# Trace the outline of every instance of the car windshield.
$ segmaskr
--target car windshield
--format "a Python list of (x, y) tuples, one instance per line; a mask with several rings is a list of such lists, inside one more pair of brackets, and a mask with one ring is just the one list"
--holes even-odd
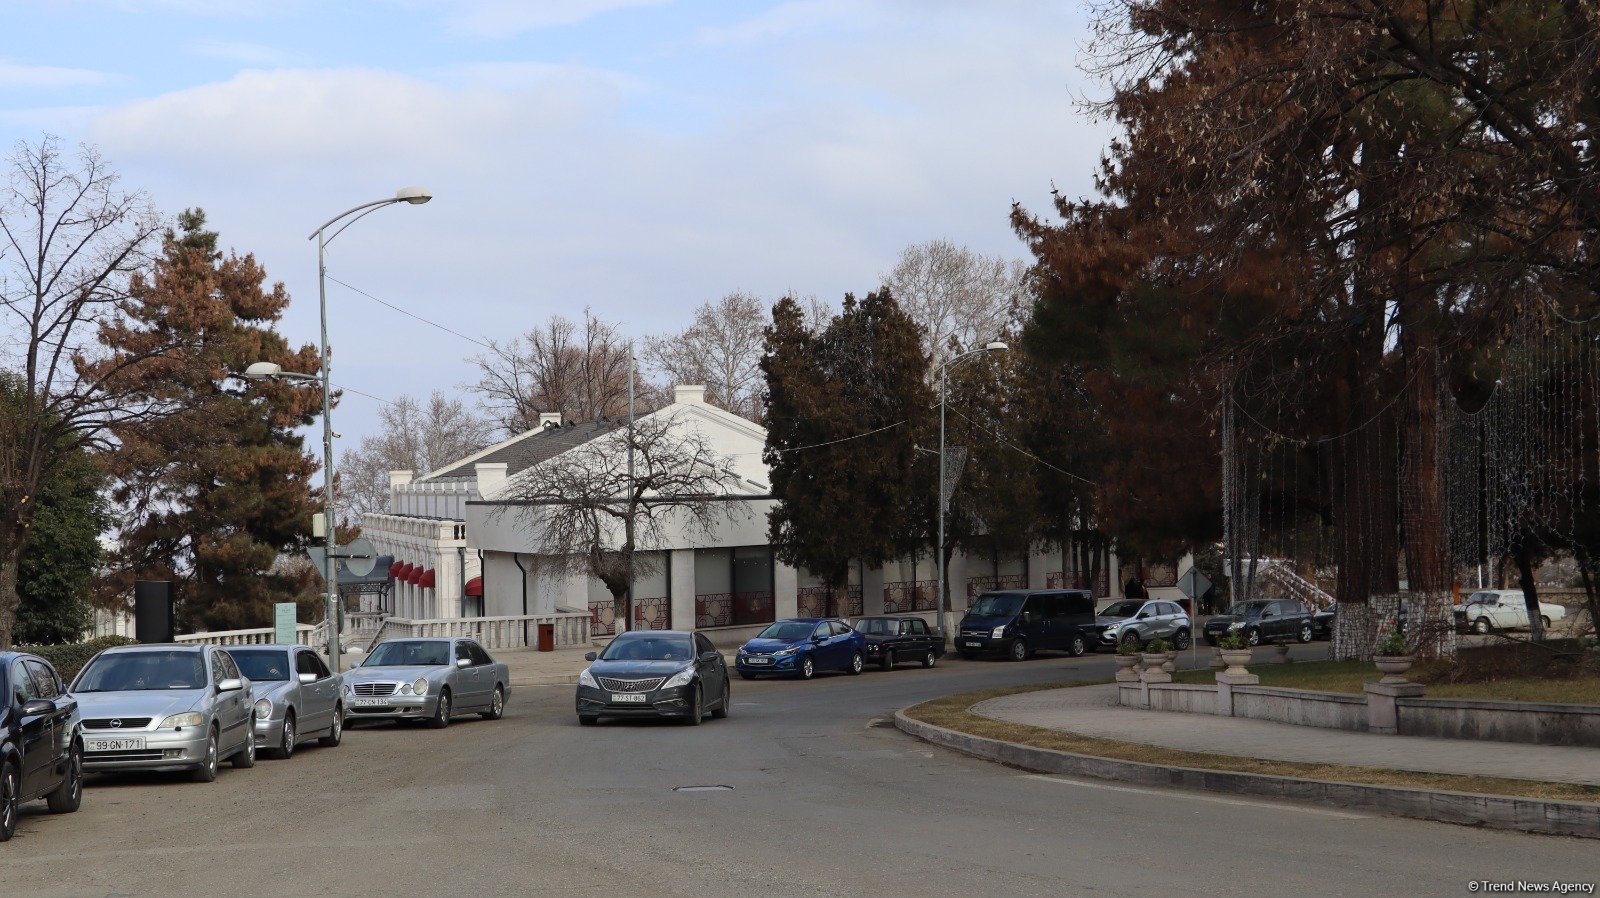
[(1468, 601), (1474, 603), (1495, 603), (1498, 597), (1495, 593), (1489, 592), (1478, 592), (1470, 595)]
[(80, 693), (161, 690), (190, 690), (203, 688), (208, 681), (200, 652), (174, 650), (167, 651), (119, 652), (98, 655), (82, 672), (71, 691)]
[(612, 640), (600, 654), (599, 659), (605, 661), (687, 661), (693, 658), (691, 638), (686, 636), (625, 635)]
[(289, 679), (289, 667), (288, 652), (283, 650), (263, 649), (251, 649), (245, 650), (236, 649), (228, 651), (245, 677), (253, 681), (285, 681)]
[(443, 641), (401, 640), (385, 642), (379, 645), (361, 666), (365, 667), (396, 666), (446, 666), (450, 664), (450, 643)]
[(1241, 603), (1229, 611), (1232, 615), (1244, 618), (1258, 616), (1269, 603), (1261, 601)]
[(894, 619), (875, 618), (867, 618), (857, 622), (854, 629), (866, 635), (899, 635), (899, 621)]
[(757, 638), (764, 638), (784, 640), (796, 640), (808, 638), (815, 628), (815, 623), (800, 621), (780, 621), (769, 626), (759, 634)]
[(1136, 614), (1142, 605), (1142, 601), (1133, 600), (1113, 603), (1100, 612), (1101, 617), (1122, 618), (1131, 617)]
[(979, 596), (969, 608), (967, 613), (976, 616), (1010, 617), (1015, 615), (1022, 606), (1025, 597), (1019, 595), (999, 593), (987, 593)]

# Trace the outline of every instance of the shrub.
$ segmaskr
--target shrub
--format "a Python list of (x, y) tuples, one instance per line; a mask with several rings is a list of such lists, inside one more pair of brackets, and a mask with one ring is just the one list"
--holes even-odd
[(1146, 652), (1152, 654), (1160, 654), (1170, 652), (1174, 650), (1172, 644), (1163, 638), (1157, 637), (1150, 642), (1146, 648)]
[(64, 680), (71, 681), (88, 661), (103, 649), (115, 646), (134, 644), (135, 640), (121, 636), (109, 635), (74, 644), (31, 646), (17, 646), (16, 650), (36, 655), (50, 662)]
[(1226, 650), (1241, 650), (1250, 647), (1243, 634), (1242, 630), (1229, 630), (1217, 639), (1217, 647)]
[(1374, 646), (1374, 653), (1379, 656), (1404, 656), (1410, 654), (1410, 650), (1403, 636), (1398, 629), (1392, 629), (1381, 635)]
[(1138, 655), (1140, 651), (1137, 639), (1123, 639), (1118, 641), (1116, 649), (1116, 653), (1120, 655)]

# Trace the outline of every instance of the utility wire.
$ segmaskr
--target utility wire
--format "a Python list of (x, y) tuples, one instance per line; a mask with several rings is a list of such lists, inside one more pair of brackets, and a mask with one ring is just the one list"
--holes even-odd
[[(892, 429), (906, 423), (905, 419), (873, 430), (850, 436), (815, 444), (777, 450), (783, 453), (796, 452), (825, 447), (866, 437)], [(764, 450), (762, 454), (752, 452), (731, 454), (727, 457), (735, 457), (764, 454)]]
[(484, 341), (471, 337), (444, 325), (414, 313), (340, 280), (332, 275), (326, 275), (327, 279), (386, 307), (430, 326), (497, 353), (501, 352), (496, 347)]
[(1045, 461), (1027, 450), (1008, 441), (998, 433), (992, 430), (982, 423), (971, 418), (957, 408), (949, 409), (972, 425), (986, 432), (1004, 445), (1024, 455), (1038, 463), (1050, 469), (1091, 486), (1099, 486), (1095, 482)]

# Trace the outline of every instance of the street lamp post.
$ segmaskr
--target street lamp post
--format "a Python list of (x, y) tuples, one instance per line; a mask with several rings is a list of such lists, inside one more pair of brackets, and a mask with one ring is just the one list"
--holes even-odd
[(945, 621), (949, 603), (946, 586), (945, 558), (943, 549), (945, 540), (945, 521), (948, 502), (945, 459), (946, 439), (946, 386), (948, 369), (965, 359), (986, 352), (1007, 350), (1009, 345), (1000, 341), (992, 341), (981, 348), (968, 351), (941, 364), (939, 371), (939, 399), (940, 421), (938, 458), (939, 464), (939, 481), (936, 559), (937, 581), (937, 633), (942, 643), (947, 641)]
[[(250, 365), (244, 375), (252, 379), (276, 378), (300, 381), (320, 381), (323, 399), (324, 534), (327, 644), (328, 663), (335, 673), (341, 669), (341, 647), (339, 642), (336, 537), (334, 505), (333, 431), (331, 423), (331, 358), (329, 348), (326, 291), (326, 247), (349, 226), (379, 208), (399, 203), (422, 204), (433, 198), (429, 191), (420, 187), (401, 188), (393, 197), (363, 203), (334, 216), (309, 235), (318, 245), (318, 273), (320, 332), (320, 372), (316, 375), (285, 372), (275, 363), (261, 362)], [(331, 234), (327, 230), (337, 224)]]

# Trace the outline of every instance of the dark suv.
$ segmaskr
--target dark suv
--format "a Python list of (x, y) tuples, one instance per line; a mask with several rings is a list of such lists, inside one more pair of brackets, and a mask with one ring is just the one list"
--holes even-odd
[(1297, 600), (1256, 600), (1242, 603), (1225, 614), (1211, 618), (1205, 624), (1204, 635), (1208, 644), (1215, 646), (1223, 635), (1231, 631), (1240, 631), (1247, 644), (1253, 646), (1268, 642), (1279, 642), (1293, 640), (1303, 643), (1311, 642), (1316, 632), (1311, 613), (1305, 604)]
[(1101, 640), (1102, 627), (1096, 618), (1093, 600), (1087, 590), (1010, 590), (983, 593), (974, 600), (960, 623), (956, 644), (958, 651), (967, 658), (986, 653), (1002, 653), (1015, 662), (1024, 660), (1039, 650), (1061, 650), (1073, 656), (1082, 655)]
[(71, 813), (80, 807), (83, 789), (83, 744), (81, 736), (81, 716), (77, 705), (50, 663), (32, 654), (0, 651), (0, 841), (9, 840), (16, 832), (20, 804), (43, 797), (53, 813)]

